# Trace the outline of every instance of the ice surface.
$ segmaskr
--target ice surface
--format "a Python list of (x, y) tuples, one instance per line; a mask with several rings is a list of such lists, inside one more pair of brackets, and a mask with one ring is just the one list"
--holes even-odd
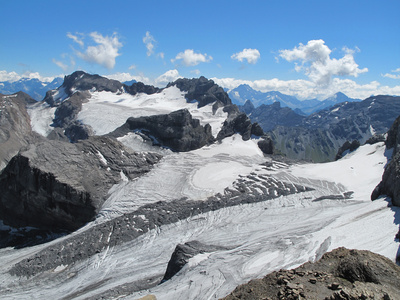
[(43, 102), (38, 102), (28, 107), (28, 112), (30, 116), (32, 130), (46, 137), (54, 128), (50, 126), (53, 122), (56, 107), (50, 107), (47, 103)]
[[(256, 203), (224, 208), (188, 218), (169, 225), (158, 227), (134, 240), (105, 250), (90, 258), (70, 265), (61, 265), (48, 272), (29, 278), (11, 276), (8, 271), (14, 264), (57, 241), (24, 249), (0, 249), (1, 264), (0, 269), (0, 299), (52, 299), (65, 297), (70, 299), (111, 298), (137, 299), (152, 293), (159, 299), (217, 299), (230, 293), (236, 286), (279, 269), (295, 267), (307, 261), (317, 259), (325, 252), (340, 246), (351, 248), (372, 250), (395, 260), (399, 245), (393, 238), (398, 230), (398, 216), (400, 209), (396, 207), (388, 207), (388, 202), (383, 197), (371, 203), (369, 196), (372, 190), (381, 178), (386, 159), (383, 143), (363, 146), (340, 160), (332, 163), (290, 165), (264, 157), (257, 147), (257, 140), (244, 141), (237, 134), (221, 143), (186, 153), (165, 152), (164, 158), (148, 174), (133, 181), (123, 182), (110, 190), (110, 196), (98, 220), (87, 225), (86, 228), (125, 212), (132, 211), (142, 204), (157, 201), (167, 201), (183, 196), (193, 199), (201, 199), (218, 192), (225, 186), (231, 185), (238, 177), (253, 174), (299, 184), (311, 186), (314, 190)], [(195, 256), (171, 279), (160, 285), (150, 285), (139, 291), (127, 291), (123, 287), (155, 283), (163, 277), (170, 257), (177, 244), (195, 240), (207, 244), (225, 247), (221, 250)], [(322, 196), (342, 194), (354, 190), (353, 199), (345, 199), (313, 201)], [(103, 296), (111, 290), (120, 292), (111, 296)], [(268, 167), (263, 167), (259, 164), (268, 161)]]

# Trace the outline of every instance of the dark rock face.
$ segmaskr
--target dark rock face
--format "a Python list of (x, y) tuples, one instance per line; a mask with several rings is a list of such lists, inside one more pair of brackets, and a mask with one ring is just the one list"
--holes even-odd
[(85, 141), (74, 144), (57, 141), (44, 140), (32, 145), (25, 151), (14, 157), (0, 175), (0, 217), (7, 224), (14, 227), (29, 226), (52, 230), (75, 230), (94, 218), (104, 202), (108, 191), (112, 185), (121, 181), (121, 171), (128, 178), (132, 179), (150, 170), (153, 164), (159, 160), (161, 156), (149, 153), (141, 155), (131, 151), (118, 142), (106, 137), (93, 137)]
[(125, 91), (132, 95), (135, 95), (139, 93), (143, 93), (148, 94), (148, 95), (157, 93), (163, 90), (156, 87), (150, 85), (146, 85), (140, 82), (135, 82), (130, 85), (131, 86), (124, 85)]
[(274, 150), (273, 141), (268, 137), (263, 137), (263, 139), (259, 139), (261, 140), (257, 143), (258, 145), (258, 146), (264, 154), (274, 154)]
[(350, 141), (346, 141), (339, 149), (337, 154), (335, 158), (335, 160), (339, 160), (340, 159), (344, 156), (346, 151), (352, 152), (353, 151), (360, 147), (360, 142), (357, 140), (353, 140), (350, 144)]
[(26, 108), (28, 104), (36, 103), (36, 101), (31, 98), (26, 94), (21, 92), (11, 95), (4, 95), (0, 94), (0, 145), (1, 143), (0, 152), (0, 170), (2, 170), (15, 154), (16, 155), (21, 148), (27, 146), (33, 138), (30, 122), (30, 118)]
[(398, 279), (400, 275), (400, 268), (386, 257), (368, 251), (356, 250), (350, 250), (343, 248), (339, 248), (325, 254), (317, 263), (307, 263), (293, 270), (281, 270), (270, 274), (261, 279), (256, 279), (238, 287), (229, 295), (223, 299), (229, 300), (240, 299), (324, 299), (328, 300), (349, 299), (396, 299), (400, 293), (400, 285)]
[(385, 168), (385, 170), (382, 177), (382, 181), (378, 184), (374, 190), (371, 195), (371, 199), (373, 200), (377, 199), (380, 195), (387, 195), (392, 199), (392, 203), (397, 206), (400, 206), (400, 153), (399, 149), (400, 139), (400, 117), (398, 117), (393, 124), (388, 133), (386, 141), (386, 149), (393, 149), (392, 157), (390, 161)]
[(199, 108), (204, 106), (208, 104), (216, 102), (213, 107), (214, 111), (218, 108), (223, 106), (232, 104), (231, 100), (225, 91), (211, 80), (206, 79), (205, 77), (201, 76), (200, 78), (190, 79), (182, 78), (184, 79), (179, 79), (174, 82), (167, 85), (167, 88), (171, 86), (175, 86), (182, 91), (187, 91), (186, 98), (188, 102), (197, 101)]
[(175, 249), (168, 264), (166, 272), (162, 281), (163, 282), (170, 279), (182, 269), (189, 261), (189, 259), (197, 255), (197, 254), (213, 252), (225, 248), (218, 246), (208, 245), (201, 243), (197, 241), (191, 241), (184, 244), (178, 244)]
[(256, 123), (252, 123), (245, 113), (239, 113), (237, 114), (231, 114), (234, 116), (227, 119), (223, 124), (223, 126), (217, 136), (217, 140), (221, 140), (234, 134), (239, 133), (242, 137), (245, 142), (250, 139), (252, 135), (260, 136), (264, 135), (262, 128)]
[(110, 134), (113, 136), (122, 136), (126, 134), (130, 131), (139, 131), (149, 137), (154, 137), (153, 143), (170, 148), (174, 151), (183, 152), (198, 149), (215, 141), (211, 131), (211, 127), (208, 123), (203, 127), (198, 119), (193, 119), (190, 113), (187, 109), (182, 109), (169, 114), (135, 118), (129, 118), (125, 124)]

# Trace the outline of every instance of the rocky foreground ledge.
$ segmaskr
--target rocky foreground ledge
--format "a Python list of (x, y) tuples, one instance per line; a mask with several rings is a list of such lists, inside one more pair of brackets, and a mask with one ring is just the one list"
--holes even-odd
[(355, 250), (349, 250), (345, 248), (339, 248), (325, 254), (317, 263), (307, 263), (293, 270), (281, 270), (270, 274), (261, 279), (256, 279), (238, 287), (229, 295), (223, 300), (248, 299), (267, 299), (271, 300), (280, 299), (322, 299), (326, 300), (349, 299), (383, 299), (387, 300), (392, 299), (399, 299), (400, 293), (400, 267), (395, 264), (387, 258), (369, 251)]

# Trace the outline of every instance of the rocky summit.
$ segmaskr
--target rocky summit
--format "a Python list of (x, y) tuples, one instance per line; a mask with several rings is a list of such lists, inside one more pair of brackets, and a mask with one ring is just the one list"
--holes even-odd
[(339, 248), (323, 255), (321, 259), (314, 263), (307, 263), (295, 269), (275, 271), (261, 279), (255, 279), (244, 285), (238, 287), (229, 295), (222, 299), (226, 300), (245, 299), (243, 300), (263, 299), (276, 300), (281, 299), (293, 300), (302, 299), (318, 300), (322, 299), (327, 300), (354, 299), (397, 299), (400, 294), (400, 285), (398, 281), (400, 274), (400, 267), (385, 257), (368, 251), (350, 250), (343, 248)]

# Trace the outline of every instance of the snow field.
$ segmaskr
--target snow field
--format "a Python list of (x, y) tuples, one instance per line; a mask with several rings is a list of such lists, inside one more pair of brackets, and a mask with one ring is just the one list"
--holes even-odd
[(189, 110), (193, 117), (199, 119), (201, 125), (210, 124), (212, 128), (212, 133), (216, 136), (220, 130), (224, 121), (227, 117), (227, 113), (223, 112), (222, 108), (218, 109), (214, 115), (212, 112), (212, 104), (205, 106), (201, 108), (197, 108), (197, 102), (191, 103), (187, 103), (185, 97), (185, 92), (181, 92), (177, 87), (173, 86), (163, 90), (162, 92), (149, 95), (141, 93), (134, 96), (124, 93), (119, 95), (109, 92), (92, 92), (91, 97), (88, 102), (83, 104), (82, 109), (77, 118), (79, 121), (92, 127), (96, 135), (102, 135), (111, 132), (125, 123), (129, 117), (135, 117), (148, 116), (162, 114), (167, 114), (177, 110), (185, 108)]

